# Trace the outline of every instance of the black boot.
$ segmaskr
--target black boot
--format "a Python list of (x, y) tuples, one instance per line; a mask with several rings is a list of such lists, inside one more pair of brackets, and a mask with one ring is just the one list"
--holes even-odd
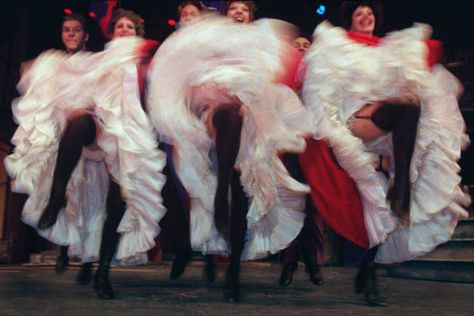
[(306, 215), (304, 225), (301, 233), (302, 255), (309, 278), (310, 282), (318, 286), (324, 283), (320, 267), (317, 263), (317, 256), (316, 252), (318, 251), (317, 243), (323, 238), (318, 236), (322, 233), (319, 227), (315, 223), (313, 215), (316, 211), (312, 202), (307, 195), (306, 204)]
[(362, 294), (368, 286), (368, 284), (369, 266), (373, 264), (374, 262), (375, 257), (377, 249), (377, 247), (376, 247), (369, 249), (360, 264), (358, 272), (354, 280), (355, 292), (357, 294)]
[(99, 299), (106, 299), (104, 300), (114, 299), (115, 297), (109, 278), (109, 273), (110, 265), (107, 265), (100, 263), (98, 268), (94, 276), (94, 287), (96, 291), (97, 295)]
[(354, 290), (356, 294), (360, 294), (364, 292), (367, 287), (368, 280), (367, 271), (368, 270), (365, 270), (359, 269), (358, 273), (355, 278), (354, 281)]
[(321, 270), (319, 266), (314, 266), (306, 269), (309, 275), (309, 278), (310, 282), (314, 284), (319, 286), (324, 284), (324, 280), (322, 275)]
[(178, 254), (173, 262), (171, 271), (169, 277), (171, 280), (175, 280), (179, 278), (184, 272), (187, 264), (191, 259), (192, 257), (190, 253), (188, 254)]
[(56, 223), (59, 213), (62, 208), (66, 206), (66, 200), (65, 196), (67, 181), (63, 181), (62, 179), (58, 179), (54, 178), (53, 181), (52, 188), (48, 204), (42, 213), (38, 223), (38, 229), (47, 229), (51, 227)]
[(246, 216), (248, 211), (249, 201), (243, 189), (243, 187), (240, 181), (241, 174), (234, 170), (231, 179), (232, 206), (231, 213), (231, 222), (230, 247), (231, 251), (230, 256), (230, 264), (226, 272), (226, 279), (224, 293), (224, 299), (233, 302), (240, 302), (240, 261), (245, 242), (245, 237), (247, 230), (247, 221)]
[(62, 273), (66, 270), (68, 265), (69, 265), (68, 248), (67, 246), (60, 246), (59, 249), (58, 254), (56, 258), (55, 270), (57, 274), (61, 274)]
[(226, 277), (224, 293), (224, 300), (231, 302), (240, 302), (240, 286), (239, 282), (240, 278), (240, 264), (233, 264), (231, 263), (226, 272)]
[(366, 287), (364, 292), (364, 296), (366, 301), (369, 306), (373, 306), (384, 307), (387, 305), (384, 299), (380, 296), (377, 281), (375, 265), (374, 263), (369, 269), (367, 286)]
[(376, 265), (374, 261), (378, 246), (373, 248), (369, 249), (366, 255), (362, 261), (359, 267), (359, 271), (354, 281), (355, 289), (355, 293), (359, 294), (363, 293), (366, 301), (369, 306), (386, 306), (386, 304), (379, 294), (376, 277)]
[(206, 255), (205, 258), (204, 274), (206, 279), (207, 285), (209, 286), (215, 281), (216, 277), (216, 269), (215, 264), (213, 260), (213, 256), (211, 255)]
[(109, 270), (119, 238), (119, 234), (116, 232), (120, 222), (125, 212), (126, 205), (122, 198), (119, 185), (115, 182), (110, 180), (109, 190), (107, 198), (107, 217), (104, 223), (101, 242), (99, 266), (94, 276), (94, 284), (97, 294), (100, 299), (114, 299), (114, 293), (109, 280)]
[(85, 285), (89, 284), (92, 278), (92, 262), (85, 262), (87, 263), (83, 263), (83, 264), (77, 275), (75, 280), (77, 284), (84, 285)]
[(293, 277), (293, 273), (297, 270), (298, 266), (298, 262), (296, 261), (297, 262), (293, 262), (285, 264), (284, 265), (280, 275), (279, 282), (280, 286), (286, 287), (287, 286), (292, 283)]

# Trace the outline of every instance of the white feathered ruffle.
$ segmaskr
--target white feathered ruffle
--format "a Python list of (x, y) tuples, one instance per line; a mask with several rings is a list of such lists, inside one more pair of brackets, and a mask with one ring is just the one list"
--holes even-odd
[(116, 255), (117, 260), (126, 260), (137, 256), (141, 258), (142, 254), (154, 246), (154, 238), (159, 232), (158, 222), (165, 212), (160, 192), (165, 180), (161, 172), (165, 162), (165, 155), (157, 149), (156, 135), (147, 116), (141, 108), (138, 87), (136, 64), (142, 39), (129, 37), (113, 41), (102, 53), (79, 53), (70, 55), (57, 51), (47, 51), (38, 57), (30, 70), (20, 81), (18, 88), (22, 96), (14, 101), (13, 108), (14, 117), (19, 126), (11, 140), (15, 147), (14, 153), (5, 160), (6, 169), (13, 180), (13, 191), (25, 193), (29, 195), (22, 214), (23, 221), (36, 228), (40, 216), (49, 198), (56, 157), (61, 135), (66, 126), (67, 119), (73, 112), (86, 110), (94, 116), (96, 124), (101, 131), (97, 133), (97, 143), (103, 152), (101, 157), (92, 157), (84, 153), (68, 184), (67, 195), (68, 205), (60, 212), (57, 223), (50, 229), (38, 231), (41, 235), (60, 245), (71, 245), (71, 252), (90, 262), (97, 258), (102, 226), (105, 216), (105, 201), (108, 189), (107, 168), (113, 179), (119, 183), (127, 208), (118, 230), (121, 235)]
[[(470, 199), (459, 187), (460, 182), (458, 160), (462, 149), (469, 141), (465, 131), (465, 125), (459, 110), (456, 97), (459, 89), (459, 82), (445, 69), (437, 64), (431, 71), (427, 64), (427, 48), (424, 40), (430, 35), (430, 27), (420, 24), (408, 29), (391, 33), (383, 39), (379, 46), (370, 46), (352, 41), (343, 30), (324, 22), (314, 32), (316, 40), (306, 55), (308, 68), (303, 89), (303, 100), (316, 118), (315, 138), (328, 140), (339, 162), (355, 180), (361, 194), (365, 220), (371, 246), (380, 244), (376, 260), (385, 263), (405, 261), (433, 250), (437, 245), (450, 239), (458, 220), (468, 215), (464, 207), (470, 203)], [(384, 136), (368, 144), (363, 144), (361, 140), (352, 135), (347, 125), (349, 118), (368, 102), (395, 97), (415, 92), (421, 102), (421, 113), (416, 144), (411, 167), (412, 192), (410, 222), (409, 227), (401, 225), (392, 214), (386, 201), (387, 182), (378, 175), (371, 162), (372, 151), (392, 154), (391, 137)]]
[(222, 103), (243, 102), (241, 112), (244, 118), (240, 149), (235, 166), (241, 170), (241, 182), (250, 200), (250, 208), (248, 214), (248, 231), (242, 260), (253, 259), (266, 256), (286, 247), (298, 235), (303, 223), (304, 196), (309, 191), (308, 187), (292, 179), (278, 157), (279, 152), (301, 152), (305, 145), (304, 138), (311, 130), (311, 119), (295, 93), (285, 86), (274, 82), (276, 77), (282, 72), (282, 61), (286, 46), (273, 35), (265, 21), (257, 25), (241, 25), (224, 18), (210, 17), (179, 31), (164, 42), (153, 59), (150, 74), (150, 92), (148, 101), (153, 122), (163, 139), (176, 146), (175, 166), (179, 176), (190, 196), (192, 205), (191, 216), (191, 239), (193, 248), (207, 253), (228, 253), (227, 245), (215, 227), (213, 217), (214, 210), (213, 203), (217, 183), (216, 174), (216, 162), (213, 156), (212, 124), (208, 122), (209, 114)]

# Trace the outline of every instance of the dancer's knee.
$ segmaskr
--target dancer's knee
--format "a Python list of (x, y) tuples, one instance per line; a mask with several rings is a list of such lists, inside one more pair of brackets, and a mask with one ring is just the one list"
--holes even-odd
[(233, 130), (241, 128), (243, 120), (239, 110), (241, 105), (237, 104), (225, 104), (218, 109), (214, 115), (213, 119), (213, 123), (214, 127), (218, 130), (225, 129), (231, 129)]
[(77, 137), (81, 137), (83, 140), (85, 145), (90, 144), (95, 140), (96, 134), (96, 128), (95, 123), (91, 115), (87, 114), (77, 116), (73, 118), (68, 122), (68, 126), (66, 131), (66, 135), (73, 135)]

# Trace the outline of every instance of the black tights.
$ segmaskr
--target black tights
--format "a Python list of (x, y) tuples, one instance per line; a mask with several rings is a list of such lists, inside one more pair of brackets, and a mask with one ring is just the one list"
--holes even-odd
[(109, 267), (114, 254), (115, 250), (120, 234), (116, 231), (125, 212), (126, 203), (123, 200), (120, 190), (120, 185), (111, 179), (110, 182), (106, 205), (107, 215), (103, 229), (100, 250), (100, 266), (104, 265), (105, 267)]
[(407, 219), (409, 213), (410, 201), (410, 167), (416, 139), (417, 129), (420, 113), (420, 107), (412, 104), (384, 104), (373, 113), (371, 119), (375, 125), (386, 131), (391, 131), (393, 135), (394, 158), (395, 166), (395, 177), (393, 186), (387, 197), (391, 202), (391, 206), (396, 215), (403, 219)]
[(66, 205), (66, 200), (65, 196), (67, 185), (72, 173), (80, 158), (83, 147), (92, 144), (96, 136), (96, 128), (93, 118), (89, 115), (84, 115), (74, 118), (68, 122), (68, 125), (62, 138), (58, 150), (57, 159), (54, 171), (50, 197), (49, 201), (39, 220), (38, 225), (38, 229), (46, 229), (54, 225), (57, 219), (60, 209)]
[(54, 179), (58, 178), (61, 179), (67, 183), (80, 158), (82, 152), (82, 148), (93, 143), (96, 137), (96, 129), (94, 121), (91, 115), (86, 114), (75, 118), (70, 121), (62, 138), (59, 146), (57, 160), (54, 173)]
[[(239, 151), (241, 131), (243, 123), (243, 120), (239, 112), (241, 108), (239, 104), (222, 105), (213, 118), (213, 122), (216, 132), (216, 148), (218, 164), (218, 181), (215, 199), (214, 198), (215, 214), (215, 221), (218, 231), (227, 238), (230, 238), (230, 246), (231, 250), (230, 259), (230, 264), (226, 273), (226, 277), (224, 297), (231, 300), (238, 301), (240, 296), (239, 278), (240, 272), (240, 258), (244, 247), (245, 235), (247, 228), (246, 216), (248, 208), (248, 200), (240, 182), (240, 174), (234, 170), (234, 165)], [(229, 224), (229, 216), (228, 193), (229, 186), (231, 187), (232, 199), (232, 206)]]
[[(322, 233), (314, 222), (313, 215), (316, 211), (317, 212), (311, 200), (310, 195), (306, 195), (305, 212), (306, 214), (303, 227), (301, 231), (297, 237), (287, 248), (283, 250), (283, 256), (284, 264), (297, 264), (298, 258), (298, 246), (301, 247), (302, 258), (308, 270), (312, 270), (316, 267), (317, 263), (316, 253), (318, 249), (318, 243), (323, 239), (320, 236)], [(307, 183), (299, 161), (298, 154), (287, 153), (283, 155), (282, 159), (287, 170), (293, 178), (302, 183)]]
[(214, 202), (215, 208), (215, 218), (216, 226), (220, 233), (227, 237), (229, 233), (229, 217), (228, 198), (228, 191), (234, 170), (234, 166), (240, 146), (240, 138), (243, 121), (239, 112), (240, 106), (235, 104), (228, 104), (221, 107), (215, 114), (212, 121), (216, 131), (216, 148), (218, 164), (218, 169), (217, 188)]

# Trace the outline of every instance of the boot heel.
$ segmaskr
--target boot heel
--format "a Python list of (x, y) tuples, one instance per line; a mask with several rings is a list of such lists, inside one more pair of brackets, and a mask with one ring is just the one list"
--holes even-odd
[(94, 287), (96, 291), (97, 295), (99, 299), (110, 300), (115, 298), (115, 297), (109, 278), (108, 266), (107, 270), (103, 270), (100, 266), (94, 276)]

